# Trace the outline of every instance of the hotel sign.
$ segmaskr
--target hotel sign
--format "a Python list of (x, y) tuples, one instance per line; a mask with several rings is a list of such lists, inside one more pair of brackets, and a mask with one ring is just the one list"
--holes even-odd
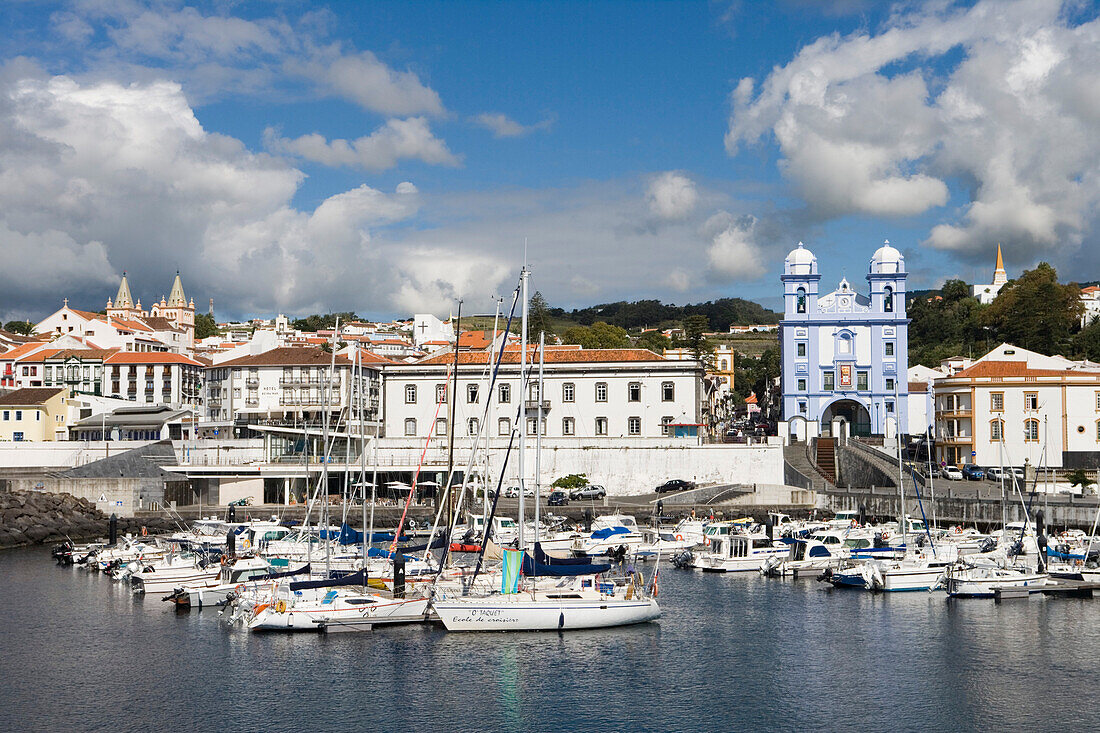
[(841, 387), (852, 387), (852, 366), (849, 364), (840, 365), (840, 376), (839, 383)]

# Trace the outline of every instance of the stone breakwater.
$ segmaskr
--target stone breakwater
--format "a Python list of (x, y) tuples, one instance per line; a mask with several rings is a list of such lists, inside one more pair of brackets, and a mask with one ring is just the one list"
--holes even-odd
[[(0, 494), (0, 549), (65, 540), (87, 540), (108, 536), (109, 518), (88, 501), (68, 494), (31, 491), (15, 491)], [(144, 525), (150, 533), (166, 530), (175, 524), (161, 519), (120, 519), (117, 530), (120, 537), (128, 533), (138, 534)]]

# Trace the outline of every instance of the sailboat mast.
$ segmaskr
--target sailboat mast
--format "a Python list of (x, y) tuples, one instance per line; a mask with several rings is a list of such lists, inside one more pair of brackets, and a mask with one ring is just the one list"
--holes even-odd
[(905, 499), (904, 484), (904, 475), (902, 457), (902, 449), (899, 414), (900, 416), (899, 394), (897, 374), (895, 375), (894, 382), (894, 410), (895, 434), (897, 450), (899, 473), (900, 513), (900, 522), (902, 537), (902, 543), (907, 546), (907, 525)]
[(358, 393), (357, 413), (359, 425), (360, 473), (360, 484), (362, 492), (361, 519), (363, 534), (363, 543), (362, 547), (363, 559), (364, 586), (366, 585), (369, 538), (367, 534), (366, 485), (366, 447), (365, 424), (365, 409), (364, 404), (365, 392), (364, 387), (361, 348), (356, 348), (355, 354), (356, 366), (356, 375), (353, 384)]
[(525, 507), (524, 500), (525, 472), (526, 420), (526, 356), (528, 333), (528, 272), (525, 260), (521, 274), (521, 297), (522, 301), (521, 322), (520, 367), (520, 393), (519, 398), (524, 407), (521, 411), (521, 418), (519, 426), (518, 467), (519, 479), (518, 516), (518, 530), (517, 549), (525, 550), (524, 535)]
[(447, 503), (447, 525), (449, 533), (454, 524), (453, 510), (454, 506), (454, 498), (452, 492), (454, 464), (454, 446), (457, 433), (455, 423), (458, 398), (458, 380), (461, 325), (461, 310), (463, 301), (459, 299), (455, 330), (454, 367), (453, 387), (450, 402), (450, 408), (448, 451), (447, 485), (442, 490)]
[(539, 541), (539, 533), (541, 488), (540, 484), (541, 474), (541, 445), (543, 418), (544, 359), (545, 331), (539, 333), (539, 360), (537, 417), (536, 428), (536, 446), (534, 482), (535, 486), (534, 541), (536, 545)]

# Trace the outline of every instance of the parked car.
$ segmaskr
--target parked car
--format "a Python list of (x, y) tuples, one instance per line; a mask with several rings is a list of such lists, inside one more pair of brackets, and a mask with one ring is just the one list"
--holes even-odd
[(672, 479), (656, 487), (654, 491), (658, 494), (668, 492), (682, 491), (696, 488), (696, 484), (690, 481), (679, 479)]
[(1012, 473), (1018, 481), (1023, 481), (1025, 476), (1023, 469), (1018, 467), (1011, 468)]
[(605, 488), (599, 485), (589, 485), (569, 492), (569, 498), (572, 500), (583, 500), (600, 499), (606, 497), (606, 492)]
[(964, 476), (963, 471), (954, 466), (948, 466), (943, 469), (943, 474), (946, 479), (953, 480), (963, 480)]
[(565, 491), (561, 490), (554, 490), (549, 494), (547, 501), (547, 506), (561, 506), (569, 504), (569, 498)]
[(968, 464), (961, 470), (967, 480), (981, 480), (986, 476), (982, 468), (973, 464)]
[(502, 489), (502, 496), (505, 498), (519, 498), (520, 490), (518, 486), (510, 486)]
[(992, 480), (996, 481), (1000, 481), (1004, 472), (1002, 468), (998, 467), (990, 467), (985, 470), (986, 477)]
[(523, 491), (524, 497), (531, 498), (535, 497), (535, 490), (534, 486), (526, 486)]

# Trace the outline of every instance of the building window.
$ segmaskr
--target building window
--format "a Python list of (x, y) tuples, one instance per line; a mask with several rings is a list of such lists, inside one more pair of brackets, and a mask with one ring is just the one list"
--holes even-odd
[(890, 286), (886, 286), (884, 290), (884, 312), (893, 312), (893, 298), (894, 300), (893, 290)]
[(405, 435), (408, 436), (416, 436), (416, 418), (406, 418), (404, 423)]
[(607, 436), (607, 417), (597, 417), (595, 420), (595, 435), (600, 436)]
[(510, 403), (511, 391), (510, 384), (502, 383), (499, 387), (499, 403), (504, 404)]
[(568, 382), (562, 385), (562, 402), (572, 403), (575, 399), (575, 387), (574, 383)]
[(444, 404), (447, 400), (447, 384), (436, 384), (435, 388), (436, 404)]
[(806, 293), (805, 288), (799, 287), (796, 292), (796, 313), (806, 313)]
[(998, 419), (990, 421), (990, 442), (1000, 442), (1003, 438), (1003, 420)]
[(833, 391), (835, 388), (835, 373), (831, 371), (823, 372), (823, 387), (824, 391)]
[(1004, 410), (1004, 394), (1000, 392), (995, 392), (990, 394), (990, 410), (999, 412)]
[(797, 381), (797, 391), (806, 391), (807, 387), (807, 380), (804, 378), (798, 378)]
[(807, 403), (801, 400), (798, 404), (799, 408), (799, 412), (802, 414), (807, 414)]
[(660, 421), (661, 427), (661, 433), (666, 436), (671, 435), (671, 430), (670, 426), (674, 418), (671, 416), (663, 416)]
[(606, 382), (599, 382), (595, 384), (595, 402), (607, 402), (608, 387)]
[(477, 417), (472, 417), (468, 419), (468, 436), (477, 436), (479, 431), (479, 421)]
[[(417, 401), (417, 388), (415, 384), (409, 384), (405, 386), (405, 404), (415, 404)], [(414, 432), (410, 434), (415, 434), (415, 426), (414, 428)]]
[(1039, 409), (1038, 398), (1038, 393), (1024, 393), (1024, 411), (1036, 411)]
[(511, 432), (511, 423), (509, 418), (503, 417), (498, 419), (498, 435), (503, 436), (508, 436)]
[(894, 413), (894, 400), (886, 400), (885, 405), (886, 413)]
[(4, 412), (3, 410), (3, 421), (9, 421), (10, 419), (10, 411), (5, 410)]
[(840, 335), (837, 341), (837, 350), (840, 355), (850, 355), (852, 352), (852, 344), (850, 335), (845, 333)]
[(1029, 419), (1024, 421), (1024, 438), (1026, 442), (1037, 442), (1039, 439), (1039, 421), (1035, 419)]
[(566, 436), (571, 436), (575, 434), (575, 427), (574, 418), (570, 417), (565, 417), (562, 421), (562, 434)]
[[(537, 418), (533, 417), (529, 417), (527, 420), (527, 435), (534, 435), (537, 428)], [(546, 435), (546, 421), (545, 418), (542, 422), (542, 435)]]
[(528, 402), (537, 403), (540, 398), (540, 390), (538, 382), (531, 382), (528, 386)]
[(478, 403), (479, 399), (479, 385), (475, 384), (467, 384), (467, 400), (469, 404)]
[(638, 417), (628, 417), (628, 434), (632, 436), (637, 436), (641, 434), (641, 419)]
[(857, 384), (856, 386), (858, 391), (868, 391), (868, 371), (857, 371)]
[(885, 387), (887, 392), (893, 392), (895, 388), (895, 380), (892, 378), (887, 378), (885, 381)]
[(884, 342), (884, 352), (885, 356), (890, 357), (894, 357), (894, 342), (890, 341)]
[(723, 371), (727, 371), (728, 369), (728, 363), (726, 359), (721, 359), (720, 362), (720, 370)]
[(18, 421), (22, 421), (23, 417), (23, 412), (20, 410), (16, 410), (15, 413), (15, 420)]
[(628, 402), (641, 402), (641, 398), (642, 388), (641, 383), (634, 382), (628, 384)]
[(447, 433), (447, 418), (437, 418), (435, 422), (435, 434), (438, 436), (445, 436)]
[(672, 402), (675, 398), (675, 386), (673, 382), (662, 382), (662, 402)]
[(1100, 442), (1100, 421), (1098, 421), (1096, 425), (1097, 431), (1096, 429), (1097, 441)]
[(1096, 393), (1096, 410), (1100, 412), (1100, 391), (1099, 391), (1097, 392)]
[(807, 354), (807, 350), (806, 343), (800, 341), (796, 346), (796, 355), (799, 357), (805, 357)]

